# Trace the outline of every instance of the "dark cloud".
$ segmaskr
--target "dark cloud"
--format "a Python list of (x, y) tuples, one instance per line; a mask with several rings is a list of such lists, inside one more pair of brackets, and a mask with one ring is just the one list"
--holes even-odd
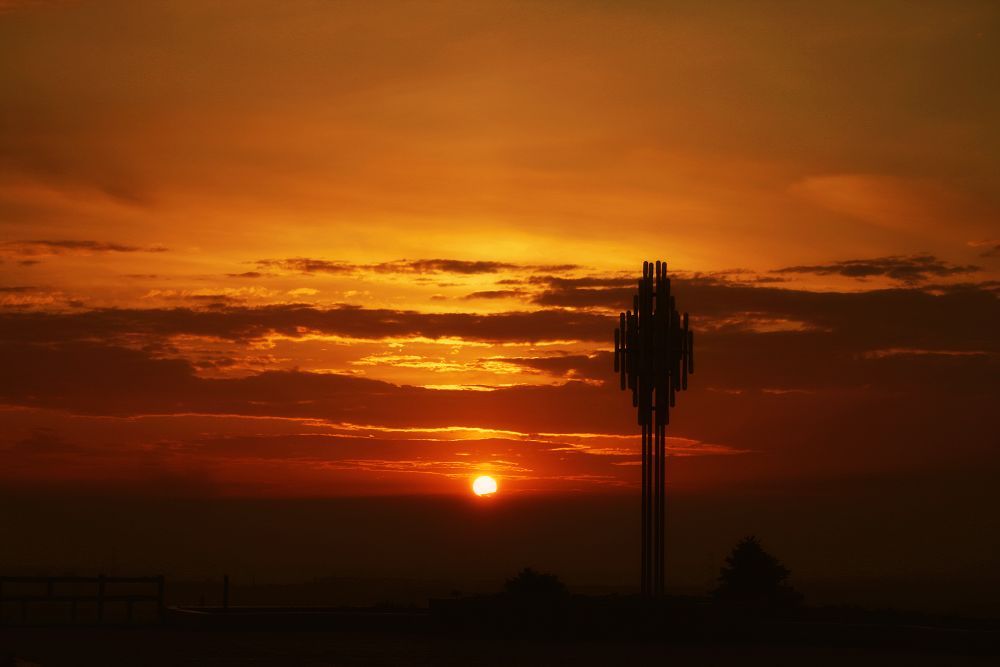
[[(995, 451), (992, 421), (998, 376), (995, 357), (904, 354), (877, 358), (841, 352), (820, 335), (732, 333), (706, 341), (693, 390), (679, 397), (683, 408), (673, 415), (672, 435), (769, 454), (769, 458), (747, 460), (749, 464), (801, 474), (828, 474), (831, 470), (897, 468), (905, 461), (924, 463)], [(152, 358), (147, 352), (87, 343), (0, 345), (0, 401), (7, 405), (55, 409), (81, 414), (113, 416), (199, 414), (293, 418), (407, 429), (462, 426), (503, 429), (526, 433), (633, 433), (635, 419), (627, 393), (618, 391), (607, 355), (517, 360), (568, 376), (576, 368), (612, 379), (604, 385), (571, 381), (559, 386), (520, 386), (485, 392), (422, 389), (344, 375), (292, 371), (266, 372), (241, 378), (211, 379), (199, 377), (187, 361)], [(728, 474), (748, 474), (742, 467)]]
[[(627, 397), (617, 392), (607, 352), (616, 318), (599, 313), (550, 307), (538, 311), (482, 315), (466, 313), (424, 313), (343, 306), (329, 309), (294, 304), (256, 308), (223, 306), (213, 309), (106, 309), (69, 313), (0, 311), (0, 402), (99, 413), (130, 414), (192, 412), (304, 417), (401, 426), (436, 426), (460, 424), (524, 430), (595, 430), (623, 432), (632, 426)], [(834, 449), (842, 446), (816, 430), (830, 428), (831, 410), (849, 414), (863, 409), (866, 423), (885, 425), (860, 435), (838, 421), (836, 433), (870, 443), (874, 433), (891, 440), (889, 418), (903, 424), (923, 404), (921, 441), (927, 447), (956, 438), (982, 443), (983, 404), (998, 391), (1000, 300), (990, 284), (953, 286), (946, 290), (909, 288), (852, 293), (820, 293), (748, 285), (707, 278), (674, 280), (679, 303), (694, 309), (699, 391), (684, 396), (686, 421), (677, 434), (696, 433), (698, 438), (750, 449), (762, 446), (756, 433), (788, 432), (788, 440), (814, 438)], [(606, 380), (607, 387), (571, 382), (562, 387), (518, 387), (489, 392), (434, 391), (353, 377), (285, 371), (224, 380), (200, 378), (189, 360), (155, 358), (170, 353), (169, 338), (174, 335), (209, 336), (242, 344), (275, 333), (297, 338), (308, 331), (362, 338), (421, 336), (431, 338), (454, 337), (495, 342), (575, 339), (594, 342), (601, 353), (512, 358), (509, 362), (566, 379)], [(599, 294), (605, 306), (630, 300), (632, 287), (613, 277), (604, 285), (592, 277), (584, 283), (555, 278), (545, 284), (544, 299), (568, 306), (592, 305)], [(748, 324), (759, 318), (802, 324), (798, 330), (762, 331)], [(950, 436), (929, 421), (934, 414), (948, 415), (957, 431)], [(147, 352), (114, 346), (145, 343)], [(215, 367), (230, 365), (229, 357), (221, 357)], [(873, 414), (866, 405), (887, 411)]]
[[(605, 344), (610, 340), (616, 317), (586, 308), (623, 309), (631, 303), (634, 290), (612, 279), (607, 288), (566, 285), (542, 290), (533, 300), (547, 307), (536, 311), (486, 314), (462, 313), (431, 313), (346, 306), (320, 308), (302, 303), (259, 307), (221, 306), (209, 310), (189, 308), (151, 309), (99, 309), (73, 313), (0, 311), (0, 340), (52, 342), (94, 340), (114, 341), (126, 336), (161, 338), (176, 335), (208, 336), (234, 341), (258, 340), (272, 333), (297, 338), (311, 332), (357, 338), (424, 337), (435, 339), (451, 337), (490, 342), (530, 342), (546, 340), (579, 340)], [(907, 347), (926, 349), (997, 350), (995, 331), (1000, 330), (1000, 302), (995, 285), (989, 283), (878, 290), (856, 293), (814, 292), (737, 284), (711, 279), (674, 279), (673, 286), (680, 308), (691, 312), (694, 327), (701, 339), (712, 331), (754, 333), (763, 330), (789, 329), (812, 333), (842, 349), (863, 353), (872, 349)]]
[(530, 357), (508, 358), (504, 361), (561, 377), (580, 379), (603, 380), (614, 379), (610, 373), (613, 368), (613, 355), (609, 352), (600, 352), (590, 355), (578, 355), (568, 354), (540, 357)]
[[(635, 424), (628, 395), (618, 391), (608, 350), (616, 317), (573, 307), (619, 308), (632, 300), (633, 280), (624, 278), (535, 276), (539, 311), (496, 314), (428, 313), (344, 306), (324, 309), (297, 303), (257, 308), (221, 305), (213, 309), (102, 309), (71, 313), (0, 311), (0, 403), (101, 415), (220, 414), (314, 419), (405, 428), (463, 425), (531, 432), (631, 432)], [(750, 474), (751, 465), (821, 473), (854, 465), (865, 468), (934, 461), (981, 451), (992, 440), (990, 415), (998, 386), (1000, 304), (994, 284), (972, 283), (847, 293), (820, 293), (691, 276), (675, 278), (672, 284), (680, 305), (693, 310), (698, 366), (693, 392), (683, 395), (672, 433), (771, 455), (769, 459), (749, 459), (732, 474)], [(239, 361), (240, 351), (194, 361), (162, 357), (181, 353), (169, 347), (172, 335), (208, 336), (242, 344), (276, 333), (296, 338), (310, 332), (365, 338), (420, 336), (431, 338), (454, 337), (495, 342), (575, 339), (593, 342), (598, 353), (511, 357), (507, 362), (567, 380), (562, 386), (512, 387), (489, 392), (444, 391), (402, 386), (346, 375), (275, 371), (235, 378), (201, 378), (196, 370), (228, 368)], [(761, 319), (793, 325), (791, 330), (762, 330), (753, 324)]]
[(272, 333), (301, 338), (308, 331), (359, 338), (376, 338), (420, 336), (434, 339), (453, 337), (482, 341), (607, 340), (614, 325), (610, 317), (598, 314), (557, 309), (535, 312), (514, 312), (494, 314), (445, 313), (425, 313), (344, 306), (322, 309), (300, 304), (255, 307), (229, 307), (209, 311), (186, 308), (166, 309), (105, 309), (74, 313), (0, 311), (0, 340), (41, 341), (108, 340), (131, 334), (159, 337), (184, 334), (209, 336), (232, 340), (254, 340)]
[[(762, 320), (769, 320), (777, 325), (825, 332), (831, 340), (858, 350), (874, 347), (906, 346), (923, 347), (952, 347), (962, 349), (996, 349), (997, 345), (993, 331), (1000, 330), (1000, 300), (992, 281), (946, 286), (932, 285), (851, 293), (816, 292), (737, 283), (711, 278), (674, 278), (672, 287), (680, 309), (690, 311), (696, 330), (703, 332), (706, 325), (728, 329), (752, 329)], [(535, 303), (552, 307), (626, 310), (630, 308), (635, 290), (632, 286), (622, 287), (620, 279), (612, 278), (602, 285), (595, 279), (582, 288), (569, 281), (556, 281), (532, 298)]]
[(972, 248), (979, 249), (979, 256), (983, 258), (991, 258), (1000, 257), (1000, 241), (992, 238), (983, 239), (968, 241), (966, 245)]
[(530, 277), (529, 282), (533, 284), (542, 285), (555, 289), (569, 289), (592, 288), (610, 289), (611, 288), (637, 285), (637, 278), (628, 276), (591, 276), (571, 278), (549, 275)]
[(492, 299), (513, 298), (523, 295), (523, 290), (488, 290), (486, 291), (479, 291), (468, 294), (462, 297), (467, 300), (480, 299)]
[(942, 294), (974, 294), (978, 292), (985, 292), (1000, 295), (1000, 280), (985, 280), (987, 281), (953, 283), (943, 284), (930, 284), (923, 286), (924, 290), (931, 293)]
[(408, 260), (404, 259), (397, 261), (371, 265), (370, 269), (379, 272), (396, 273), (449, 273), (470, 275), (495, 273), (505, 270), (519, 269), (519, 265), (504, 262), (490, 261), (471, 261), (448, 259), (430, 259)]
[(37, 290), (37, 288), (33, 286), (0, 286), (0, 293), (25, 293)]
[(775, 270), (774, 273), (785, 274), (792, 273), (826, 275), (840, 275), (862, 280), (872, 277), (884, 276), (908, 284), (916, 284), (927, 280), (931, 277), (944, 277), (972, 273), (980, 270), (979, 266), (950, 264), (931, 255), (923, 254), (908, 256), (890, 256), (868, 259), (847, 260), (817, 265), (792, 266)]
[(307, 258), (289, 258), (280, 260), (272, 259), (258, 260), (256, 263), (259, 268), (272, 268), (303, 273), (331, 273), (340, 274), (353, 272), (358, 267), (349, 263)]
[[(494, 392), (444, 391), (402, 386), (352, 376), (291, 371), (267, 372), (236, 379), (207, 379), (196, 376), (193, 366), (185, 360), (152, 358), (147, 352), (90, 343), (69, 343), (53, 345), (14, 344), (0, 345), (0, 362), (6, 370), (0, 380), (0, 400), (7, 404), (64, 409), (80, 413), (114, 415), (200, 413), (314, 418), (398, 427), (435, 427), (451, 425), (490, 426), (511, 429), (557, 429), (570, 423), (608, 429), (608, 412), (596, 409), (603, 400), (592, 388), (575, 383), (562, 387), (520, 387)], [(592, 417), (581, 421), (575, 412), (587, 405)]]
[[(419, 274), (442, 274), (473, 275), (498, 273), (504, 271), (521, 270), (547, 272), (566, 271), (579, 268), (575, 265), (525, 265), (495, 261), (475, 261), (451, 259), (424, 259), (410, 260), (406, 259), (370, 264), (357, 264), (341, 261), (310, 258), (260, 259), (255, 263), (262, 268), (273, 268), (304, 273), (329, 273), (338, 274), (362, 272)], [(247, 277), (257, 277), (244, 274), (235, 274)]]
[(88, 240), (23, 240), (21, 241), (10, 241), (0, 245), (0, 251), (19, 256), (55, 255), (66, 254), (115, 253), (150, 252), (157, 253), (169, 251), (163, 246), (135, 246), (111, 242)]
[(577, 308), (595, 308), (627, 310), (632, 308), (632, 298), (636, 291), (634, 287), (616, 287), (598, 288), (569, 286), (571, 287), (554, 287), (540, 291), (531, 298), (532, 302), (540, 305), (547, 306)]

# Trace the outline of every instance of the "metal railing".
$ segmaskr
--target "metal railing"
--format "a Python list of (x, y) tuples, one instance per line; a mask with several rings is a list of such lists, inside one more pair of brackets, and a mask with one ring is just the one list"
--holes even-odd
[[(98, 624), (105, 622), (108, 604), (124, 603), (127, 623), (132, 623), (134, 619), (134, 608), (137, 603), (148, 603), (155, 604), (157, 618), (162, 621), (165, 610), (164, 594), (165, 588), (164, 575), (137, 577), (114, 577), (101, 574), (95, 577), (73, 576), (0, 576), (0, 624), (4, 621), (3, 613), (9, 602), (19, 608), (20, 624), (28, 624), (30, 607), (39, 605), (68, 604), (71, 622), (78, 622), (81, 604), (93, 604), (96, 610), (96, 620)], [(145, 593), (122, 593), (113, 590), (125, 585), (155, 586), (155, 592)], [(81, 586), (94, 588), (90, 591), (79, 591)], [(67, 586), (71, 586), (77, 590), (67, 591)]]

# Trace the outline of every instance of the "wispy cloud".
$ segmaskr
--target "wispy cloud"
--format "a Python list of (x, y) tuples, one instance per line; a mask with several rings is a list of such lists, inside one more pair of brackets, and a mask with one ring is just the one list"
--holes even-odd
[(947, 277), (977, 272), (982, 268), (975, 265), (958, 265), (949, 263), (929, 254), (918, 254), (907, 256), (896, 255), (866, 259), (841, 260), (824, 264), (791, 266), (773, 270), (779, 274), (792, 274), (838, 275), (863, 280), (874, 277), (885, 277), (912, 285), (925, 281), (932, 277)]
[(989, 258), (1000, 257), (1000, 241), (993, 239), (980, 239), (982, 240), (970, 241), (966, 244), (970, 247), (981, 249), (980, 256), (984, 258)]
[(0, 245), (0, 253), (20, 257), (32, 257), (62, 255), (86, 255), (104, 253), (158, 253), (167, 252), (168, 248), (161, 246), (141, 246), (105, 241), (60, 239), (62, 240), (28, 240), (10, 241)]
[[(498, 261), (447, 259), (405, 259), (376, 263), (362, 264), (336, 260), (302, 257), (280, 259), (263, 259), (256, 262), (258, 268), (275, 269), (310, 274), (320, 273), (339, 274), (357, 273), (444, 274), (469, 275), (493, 274), (507, 271), (567, 271), (577, 269), (577, 265), (527, 265)], [(241, 277), (261, 277), (251, 273), (235, 274)]]

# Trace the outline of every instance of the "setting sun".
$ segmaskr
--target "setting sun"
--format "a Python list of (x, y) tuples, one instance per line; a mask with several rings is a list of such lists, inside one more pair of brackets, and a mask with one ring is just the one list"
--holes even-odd
[(473, 482), (472, 489), (477, 496), (481, 496), (494, 494), (497, 490), (497, 482), (492, 477), (486, 476), (480, 476)]

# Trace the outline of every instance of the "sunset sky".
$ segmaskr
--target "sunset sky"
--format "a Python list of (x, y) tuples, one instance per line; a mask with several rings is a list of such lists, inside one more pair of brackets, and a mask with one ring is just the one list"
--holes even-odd
[(638, 435), (631, 403), (613, 381), (610, 352), (617, 313), (628, 306), (643, 259), (668, 260), (679, 302), (697, 333), (698, 369), (669, 429), (669, 489), (722, 490), (737, 484), (977, 473), (1000, 468), (996, 422), (1000, 341), (1000, 9), (992, 2), (740, 3), (486, 2), (382, 2), (0, 1), (0, 484), (9, 488), (108, 489), (127, 495), (283, 497), (466, 493), (475, 474), (492, 474), (510, 494), (634, 492), (638, 485)]

